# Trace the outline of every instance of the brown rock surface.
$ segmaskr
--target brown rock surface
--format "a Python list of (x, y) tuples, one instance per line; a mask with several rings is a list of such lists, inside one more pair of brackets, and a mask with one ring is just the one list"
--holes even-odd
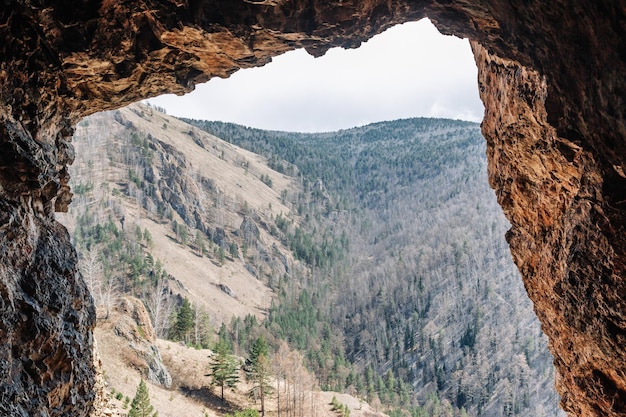
[(562, 404), (566, 410), (581, 416), (604, 415), (622, 415), (626, 410), (624, 386), (624, 298), (623, 269), (619, 269), (619, 248), (613, 248), (611, 221), (607, 212), (610, 208), (601, 192), (603, 179), (601, 169), (593, 154), (575, 142), (560, 136), (547, 120), (546, 103), (546, 80), (536, 72), (521, 67), (518, 63), (493, 57), (479, 45), (473, 45), (476, 59), (481, 69), (479, 80), (480, 91), (487, 108), (482, 127), (487, 140), (490, 181), (513, 227), (507, 234), (515, 262), (522, 273), (529, 296), (533, 300), (544, 331), (550, 338), (550, 345), (559, 374), (556, 385), (562, 394)]
[(156, 385), (161, 385), (168, 389), (172, 384), (172, 378), (162, 362), (160, 353), (156, 345), (157, 339), (147, 311), (141, 300), (128, 296), (121, 299), (114, 307), (106, 318), (99, 320), (95, 333), (102, 355), (107, 357), (106, 363), (118, 363), (135, 370), (144, 378)]
[(89, 417), (123, 417), (126, 413), (119, 409), (110, 397), (110, 391), (105, 376), (101, 357), (98, 350), (97, 343), (94, 343), (94, 350), (93, 354), (94, 366), (96, 373), (93, 389), (95, 396), (93, 404), (93, 411)]
[(626, 5), (623, 0), (510, 2), (497, 0), (415, 1), (349, 0), (336, 2), (276, 0), (254, 1), (208, 0), (120, 1), (98, 0), (5, 0), (0, 14), (0, 156), (1, 254), (0, 277), (0, 338), (7, 341), (0, 350), (0, 407), (9, 407), (11, 415), (85, 415), (92, 401), (91, 331), (94, 311), (76, 267), (76, 256), (62, 227), (52, 219), (51, 209), (64, 210), (70, 200), (66, 167), (72, 160), (71, 127), (80, 117), (164, 92), (183, 93), (214, 76), (226, 76), (239, 68), (265, 64), (272, 56), (300, 46), (317, 56), (333, 46), (353, 47), (391, 25), (428, 15), (442, 31), (474, 39), (482, 97), (487, 108), (483, 129), (488, 141), (491, 182), (513, 226), (509, 236), (511, 249), (555, 354), (564, 408), (578, 416), (626, 416), (626, 241), (626, 131), (624, 99), (626, 95)]

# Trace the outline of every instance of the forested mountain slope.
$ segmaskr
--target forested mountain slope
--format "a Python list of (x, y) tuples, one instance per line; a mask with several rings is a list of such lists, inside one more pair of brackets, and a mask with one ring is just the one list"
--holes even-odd
[[(111, 280), (122, 293), (131, 293), (148, 300), (162, 277), (172, 293), (188, 298), (208, 313), (214, 326), (227, 321), (234, 315), (254, 314), (263, 317), (270, 304), (271, 292), (258, 278), (268, 275), (282, 275), (288, 267), (290, 252), (265, 230), (272, 217), (290, 211), (281, 201), (279, 193), (297, 187), (294, 181), (268, 168), (259, 157), (194, 129), (149, 107), (136, 105), (118, 111), (94, 115), (79, 125), (73, 142), (83, 157), (72, 167), (74, 200), (69, 213), (61, 218), (69, 227), (80, 253), (85, 260), (95, 254), (100, 254), (97, 267), (103, 270), (100, 279), (107, 285)], [(272, 183), (272, 188), (262, 181), (261, 177)]]
[[(270, 324), (281, 329), (283, 335), (303, 349), (319, 340), (340, 341), (347, 361), (357, 366), (351, 371), (336, 359), (330, 368), (320, 363), (316, 352), (309, 359), (328, 388), (350, 387), (372, 401), (412, 410), (413, 415), (447, 415), (444, 410), (483, 416), (520, 415), (560, 415), (554, 390), (552, 359), (503, 237), (508, 227), (486, 178), (485, 144), (476, 123), (431, 119), (413, 119), (375, 124), (338, 132), (319, 134), (299, 134), (263, 131), (217, 122), (188, 121), (215, 135), (267, 157), (275, 170), (298, 176), (312, 199), (291, 199), (297, 211), (309, 219), (308, 227), (320, 232), (327, 231), (347, 242), (344, 259), (331, 265), (308, 259), (313, 269), (311, 279), (302, 285), (310, 314), (328, 325), (309, 328), (309, 338), (294, 338), (303, 322), (291, 316), (303, 315), (302, 290), (282, 296), (282, 306), (272, 311)], [(309, 217), (314, 203), (322, 208)], [(299, 256), (305, 259), (308, 253), (305, 249)]]
[[(98, 323), (94, 333), (103, 359), (103, 368), (110, 391), (125, 415), (140, 378), (149, 379), (153, 402), (161, 416), (215, 416), (243, 408), (255, 408), (259, 405), (247, 395), (251, 385), (243, 382), (221, 402), (207, 389), (212, 380), (208, 376), (211, 350), (224, 339), (218, 329), (226, 323), (256, 324), (255, 332), (246, 334), (246, 343), (258, 337), (262, 330), (258, 325), (267, 315), (273, 297), (274, 279), (306, 268), (293, 260), (290, 249), (271, 233), (275, 217), (292, 215), (281, 194), (293, 193), (301, 188), (294, 179), (269, 169), (263, 158), (192, 127), (151, 107), (137, 104), (120, 110), (93, 115), (79, 123), (73, 139), (79, 157), (73, 166), (71, 183), (75, 198), (69, 212), (58, 217), (66, 225), (79, 252), (82, 273), (89, 285), (97, 307)], [(274, 340), (272, 355), (283, 355), (281, 364), (291, 368), (281, 374), (280, 394), (287, 399), (299, 395), (299, 403), (280, 403), (282, 413), (301, 413), (303, 408), (315, 409), (318, 416), (335, 416), (330, 400), (333, 394), (319, 392), (314, 380), (302, 365), (302, 357)], [(342, 400), (357, 405), (352, 415), (378, 415), (354, 398), (343, 394)], [(237, 345), (228, 351), (244, 358), (248, 353)], [(272, 397), (267, 408), (274, 413), (278, 406)]]
[[(73, 142), (81, 158), (71, 168), (74, 202), (64, 219), (79, 251), (83, 273), (99, 306), (99, 320), (106, 320), (119, 297), (129, 293), (145, 303), (158, 336), (200, 348), (213, 347), (216, 341), (225, 342), (234, 353), (244, 357), (257, 337), (265, 336), (273, 353), (275, 381), (297, 381), (300, 394), (315, 388), (347, 392), (392, 415), (431, 416), (560, 416), (554, 389), (552, 359), (503, 237), (508, 225), (487, 184), (484, 141), (476, 124), (440, 119), (414, 119), (385, 122), (337, 132), (308, 134), (263, 131), (225, 123), (177, 120), (143, 104), (90, 117), (79, 125)], [(176, 363), (187, 363), (182, 349), (176, 349)], [(303, 402), (283, 412), (304, 413)], [(304, 371), (301, 357), (317, 382), (313, 383)], [(123, 374), (116, 381), (118, 389), (126, 384)], [(284, 341), (302, 354), (286, 351)], [(360, 407), (352, 409), (353, 416), (365, 411)], [(113, 344), (102, 351), (119, 351)], [(198, 385), (209, 383), (200, 375)]]

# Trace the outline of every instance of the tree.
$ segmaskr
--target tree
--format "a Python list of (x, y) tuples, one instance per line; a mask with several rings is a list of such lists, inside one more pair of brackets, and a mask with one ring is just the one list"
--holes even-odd
[(197, 303), (194, 307), (194, 343), (195, 347), (209, 348), (212, 339), (212, 335), (214, 331), (210, 323), (210, 319), (209, 315), (205, 310), (201, 309)]
[(158, 411), (153, 413), (154, 407), (150, 403), (148, 388), (143, 379), (142, 379), (139, 384), (129, 412), (129, 417), (158, 417)]
[(187, 342), (187, 337), (189, 332), (193, 329), (194, 325), (194, 311), (188, 299), (184, 298), (181, 306), (178, 310), (176, 314), (176, 318), (173, 330), (173, 338), (182, 341)]
[(187, 227), (183, 224), (181, 225), (179, 225), (178, 230), (180, 236), (181, 242), (183, 245), (187, 245), (188, 241), (188, 232)]
[(216, 249), (216, 256), (218, 257), (220, 264), (220, 265), (224, 265), (225, 261), (225, 254), (224, 250), (221, 246), (217, 248)]
[(239, 381), (238, 366), (238, 360), (230, 353), (228, 343), (225, 341), (220, 339), (215, 346), (215, 354), (211, 359), (210, 368), (210, 372), (207, 376), (211, 376), (211, 386), (221, 387), (221, 399), (224, 400), (224, 387), (234, 388)]
[(263, 336), (259, 336), (251, 346), (249, 354), (248, 362), (252, 367), (258, 362), (260, 357), (263, 356), (267, 358), (269, 355), (269, 348), (266, 340)]
[(202, 256), (206, 254), (207, 250), (205, 240), (200, 230), (196, 229), (194, 243), (197, 247), (199, 255)]
[(153, 244), (153, 241), (152, 236), (148, 229), (146, 228), (144, 228), (143, 235), (143, 239), (145, 240), (146, 244), (149, 248), (152, 248)]
[(120, 290), (119, 286), (116, 282), (113, 277), (108, 277), (103, 284), (101, 292), (101, 304), (105, 310), (105, 320), (109, 318), (110, 310), (114, 307), (117, 302), (120, 295)]
[(229, 334), (226, 325), (222, 323), (219, 330), (218, 331), (218, 336), (219, 340), (221, 343), (225, 343), (227, 347), (229, 352), (232, 352), (234, 348), (234, 344), (232, 339)]
[[(166, 278), (162, 276), (157, 282), (156, 288), (154, 288), (147, 301), (147, 305), (153, 324), (154, 329), (157, 337), (162, 338), (166, 335), (170, 325), (169, 322), (173, 305), (173, 299), (169, 294), (169, 290)], [(160, 269), (157, 263), (157, 269)]]
[(234, 242), (233, 241), (230, 245), (229, 250), (230, 254), (233, 259), (234, 260), (239, 258), (238, 245)]
[(172, 225), (172, 229), (175, 235), (176, 239), (180, 238), (179, 237), (179, 226), (177, 221), (175, 220), (173, 220)]
[(241, 411), (237, 411), (233, 414), (226, 414), (225, 417), (259, 417), (259, 414), (257, 410), (251, 409), (246, 409)]
[(99, 257), (99, 252), (92, 247), (92, 248), (84, 253), (80, 260), (81, 270), (83, 277), (94, 297), (95, 297), (97, 292), (100, 288), (101, 283), (102, 267)]
[(255, 398), (259, 398), (261, 402), (261, 417), (265, 417), (265, 396), (271, 392), (270, 378), (271, 372), (271, 367), (269, 357), (269, 350), (267, 342), (263, 336), (259, 336), (252, 345), (250, 349), (249, 356), (244, 369), (246, 373), (246, 379), (254, 385), (249, 394)]
[(96, 307), (99, 307), (102, 303), (102, 265), (99, 259), (99, 252), (92, 248), (84, 254), (80, 262), (82, 274), (87, 285), (94, 300)]
[(137, 241), (141, 241), (143, 238), (143, 233), (139, 225), (136, 225), (135, 228), (135, 233)]
[(278, 416), (280, 417), (281, 413), (281, 388), (280, 383), (282, 379), (286, 379), (286, 369), (288, 365), (289, 352), (289, 348), (287, 342), (283, 341), (281, 344), (272, 361), (273, 369), (276, 376), (277, 390), (276, 389), (277, 397), (277, 408)]

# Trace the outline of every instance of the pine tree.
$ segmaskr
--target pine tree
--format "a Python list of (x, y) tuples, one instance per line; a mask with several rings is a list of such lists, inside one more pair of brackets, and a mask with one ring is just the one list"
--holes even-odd
[(129, 417), (158, 417), (158, 411), (153, 413), (154, 407), (150, 403), (149, 395), (147, 386), (142, 378), (137, 389), (136, 394), (131, 404), (131, 408), (129, 412)]
[(144, 228), (143, 234), (143, 238), (145, 241), (148, 247), (152, 248), (153, 244), (153, 241), (152, 236), (147, 228)]
[(224, 400), (224, 387), (234, 388), (239, 380), (237, 359), (232, 355), (230, 353), (228, 343), (224, 340), (219, 340), (216, 345), (215, 350), (215, 356), (213, 356), (210, 366), (210, 373), (207, 375), (212, 378), (211, 383), (212, 386), (216, 386), (221, 388), (221, 399)]
[(271, 368), (269, 357), (269, 350), (267, 342), (263, 336), (259, 336), (250, 348), (249, 356), (244, 369), (246, 373), (247, 380), (253, 384), (253, 388), (250, 392), (251, 395), (261, 400), (261, 417), (265, 417), (265, 396), (271, 392), (270, 380)]
[(176, 316), (176, 321), (175, 321), (173, 338), (177, 340), (181, 340), (187, 343), (187, 336), (190, 330), (192, 330), (194, 326), (194, 322), (195, 314), (193, 309), (188, 299), (184, 298), (181, 306), (178, 310)]
[(136, 224), (135, 230), (135, 234), (138, 241), (141, 241), (143, 237), (143, 234), (141, 228), (137, 225)]
[(238, 245), (234, 242), (233, 241), (230, 245), (229, 250), (231, 257), (235, 260), (239, 258)]

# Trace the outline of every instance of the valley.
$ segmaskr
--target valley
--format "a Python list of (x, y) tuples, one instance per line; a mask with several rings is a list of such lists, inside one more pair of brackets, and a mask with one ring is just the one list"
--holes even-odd
[[(81, 256), (81, 268), (98, 305), (97, 337), (110, 387), (131, 398), (141, 376), (149, 374), (143, 364), (119, 357), (124, 343), (111, 320), (117, 305), (128, 295), (141, 299), (148, 312), (154, 333), (153, 341), (173, 379), (172, 386), (156, 381), (150, 388), (161, 416), (175, 415), (187, 407), (200, 415), (220, 415), (224, 413), (182, 393), (206, 388), (209, 351), (219, 339), (229, 342), (236, 357), (245, 358), (255, 337), (265, 336), (275, 356), (281, 349), (310, 381), (299, 387), (311, 405), (282, 410), (303, 415), (333, 415), (325, 391), (335, 391), (353, 415), (381, 412), (396, 416), (559, 416), (552, 359), (503, 237), (509, 227), (486, 181), (485, 143), (476, 124), (438, 119), (413, 119), (382, 123), (326, 134), (304, 134), (262, 131), (229, 124), (175, 119), (150, 106), (140, 104), (90, 117), (79, 124), (73, 143), (80, 158), (71, 169), (74, 200), (67, 215), (58, 216), (67, 226)], [(193, 308), (193, 325), (178, 332), (175, 326), (185, 301)], [(259, 407), (241, 388), (227, 395), (242, 408)], [(290, 378), (278, 372), (273, 383)], [(276, 416), (278, 404), (267, 412)]]

